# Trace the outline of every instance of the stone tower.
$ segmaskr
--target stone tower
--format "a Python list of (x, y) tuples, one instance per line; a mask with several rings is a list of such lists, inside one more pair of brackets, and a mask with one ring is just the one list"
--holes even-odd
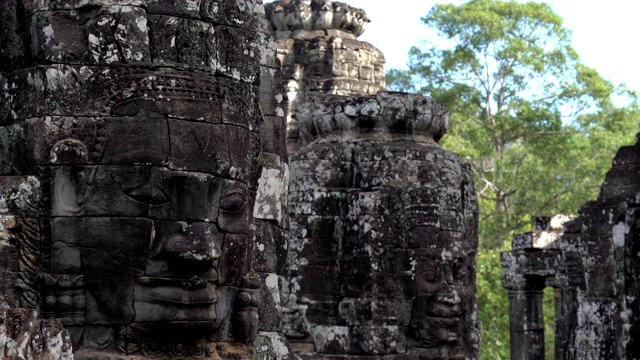
[(278, 274), (286, 241), (286, 201), (288, 170), (284, 139), (285, 125), (278, 103), (279, 79), (275, 43), (261, 0), (132, 0), (44, 1), (6, 0), (0, 9), (0, 175), (16, 175), (0, 177), (0, 212), (7, 235), (0, 243), (0, 291), (22, 306), (37, 308), (44, 318), (58, 319), (69, 331), (77, 359), (208, 358), (217, 359), (292, 359), (286, 340), (279, 332), (281, 319)]
[(288, 129), (287, 138), (290, 151), (294, 151), (305, 145), (305, 140), (300, 138), (297, 127), (299, 105), (316, 95), (326, 94), (348, 96), (371, 95), (385, 89), (384, 56), (378, 49), (368, 43), (357, 40), (358, 36), (362, 34), (369, 19), (364, 11), (340, 2), (322, 1), (277, 1), (266, 6), (267, 15), (275, 31), (279, 58), (282, 64), (282, 75), (284, 87)]
[(368, 20), (364, 12), (340, 2), (283, 0), (267, 5), (266, 11), (278, 38), (278, 55), (283, 64), (283, 86), (288, 93), (289, 144), (291, 171), (289, 202), (291, 233), (286, 281), (284, 329), (296, 353), (304, 359), (344, 359), (354, 356), (363, 359), (427, 359), (478, 359), (480, 330), (476, 318), (475, 287), (475, 255), (477, 247), (477, 202), (469, 168), (460, 163), (456, 155), (441, 148), (437, 142), (447, 131), (449, 112), (432, 99), (418, 95), (384, 92), (384, 58), (375, 47), (357, 40)]

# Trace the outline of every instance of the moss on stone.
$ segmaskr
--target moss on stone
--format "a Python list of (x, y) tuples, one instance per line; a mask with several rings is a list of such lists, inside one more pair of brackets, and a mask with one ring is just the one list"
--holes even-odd
[(0, 127), (0, 175), (7, 175), (18, 172), (15, 166), (15, 149), (19, 141), (23, 139), (24, 136), (23, 129), (17, 125)]

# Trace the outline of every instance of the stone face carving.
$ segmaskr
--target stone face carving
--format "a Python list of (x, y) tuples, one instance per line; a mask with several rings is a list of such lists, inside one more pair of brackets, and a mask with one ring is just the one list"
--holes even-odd
[(266, 13), (276, 34), (279, 58), (283, 65), (283, 87), (287, 95), (287, 144), (291, 159), (291, 179), (289, 197), (291, 236), (284, 293), (284, 329), (298, 355), (305, 359), (339, 359), (353, 357), (365, 359), (479, 359), (480, 326), (475, 319), (475, 256), (477, 245), (477, 203), (469, 169), (459, 162), (456, 155), (440, 148), (437, 143), (447, 129), (449, 112), (431, 99), (415, 95), (384, 92), (384, 57), (374, 46), (357, 40), (368, 20), (363, 11), (339, 2), (325, 1), (280, 0), (267, 5)]
[(276, 34), (279, 58), (282, 64), (282, 75), (286, 98), (288, 131), (287, 136), (289, 149), (292, 153), (305, 144), (298, 134), (298, 109), (307, 100), (319, 94), (327, 94), (349, 96), (371, 95), (385, 89), (384, 68), (384, 56), (380, 51), (369, 43), (358, 41), (357, 37), (362, 34), (369, 20), (364, 11), (350, 6), (344, 3), (322, 0), (305, 1), (297, 0), (279, 0), (266, 5), (266, 13)]
[(541, 294), (546, 285), (555, 289), (556, 330), (555, 351), (556, 359), (635, 359), (640, 357), (637, 334), (640, 327), (638, 299), (638, 250), (640, 227), (637, 210), (640, 197), (640, 187), (637, 174), (640, 161), (640, 144), (619, 149), (597, 199), (582, 206), (579, 217), (571, 220), (566, 218), (554, 226), (554, 218), (537, 224), (539, 231), (514, 238), (514, 250), (502, 254), (503, 284), (509, 293), (511, 326), (511, 354), (513, 359), (543, 359), (545, 355), (543, 321), (541, 309)]
[(354, 98), (342, 97), (316, 97), (298, 111), (300, 135), (308, 139), (309, 145), (292, 155), (289, 201), (292, 230), (289, 258), (285, 331), (305, 359), (330, 358), (335, 355), (357, 355), (369, 358), (386, 354), (389, 359), (437, 358), (442, 359), (478, 358), (479, 332), (475, 311), (475, 256), (477, 244), (477, 201), (468, 167), (459, 163), (456, 155), (440, 148), (436, 142), (446, 131), (449, 115), (447, 110), (431, 99), (416, 95), (381, 92), (374, 96)]
[(269, 347), (258, 352), (291, 358), (285, 338), (278, 334), (281, 319), (278, 283), (286, 248), (288, 164), (284, 143), (284, 121), (277, 97), (280, 82), (273, 38), (261, 1), (172, 1), (148, 0), (116, 2), (107, 0), (34, 2), (17, 0), (3, 5), (0, 32), (0, 81), (3, 85), (0, 115), (0, 140), (15, 150), (6, 159), (8, 172), (32, 175), (26, 178), (3, 178), (0, 206), (7, 232), (0, 265), (15, 281), (2, 282), (2, 289), (22, 304), (37, 307), (45, 317), (58, 319), (69, 331), (79, 358), (247, 358), (254, 355), (253, 343)]

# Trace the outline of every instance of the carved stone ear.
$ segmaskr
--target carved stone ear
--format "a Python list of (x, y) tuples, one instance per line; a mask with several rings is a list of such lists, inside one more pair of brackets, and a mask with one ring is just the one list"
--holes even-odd
[(65, 167), (55, 174), (53, 181), (53, 193), (52, 204), (54, 213), (66, 216), (78, 216), (83, 207), (86, 189), (86, 179), (87, 175), (85, 169), (79, 168)]
[(54, 144), (50, 153), (50, 159), (53, 164), (84, 164), (88, 163), (88, 153), (87, 146), (81, 141), (74, 139), (64, 139)]

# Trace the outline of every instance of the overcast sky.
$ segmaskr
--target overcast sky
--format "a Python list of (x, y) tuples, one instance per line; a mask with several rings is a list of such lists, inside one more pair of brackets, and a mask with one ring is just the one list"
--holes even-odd
[[(573, 45), (585, 64), (596, 69), (604, 78), (616, 83), (624, 83), (630, 88), (640, 92), (640, 19), (640, 0), (551, 0), (545, 1), (551, 5), (554, 11), (564, 18), (564, 26), (573, 31)], [(360, 40), (370, 42), (385, 54), (388, 68), (404, 68), (408, 58), (408, 52), (412, 45), (419, 45), (421, 40), (432, 39), (437, 35), (419, 21), (435, 3), (449, 3), (460, 4), (464, 2), (460, 0), (447, 1), (423, 0), (341, 0), (351, 5), (364, 9), (371, 20)]]

